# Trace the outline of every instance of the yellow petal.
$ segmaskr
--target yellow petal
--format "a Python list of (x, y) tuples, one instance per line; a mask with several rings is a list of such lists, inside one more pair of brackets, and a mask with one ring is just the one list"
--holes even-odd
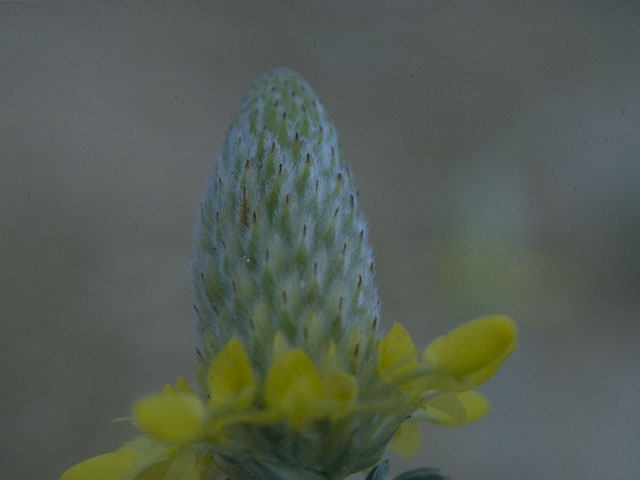
[(301, 429), (318, 416), (316, 400), (320, 398), (323, 392), (322, 383), (318, 372), (311, 360), (302, 349), (297, 348), (281, 355), (274, 361), (267, 375), (265, 387), (265, 400), (267, 408), (277, 412), (281, 412), (288, 417), (294, 428)]
[(409, 334), (403, 326), (395, 322), (392, 328), (384, 339), (379, 342), (379, 349), (378, 370), (388, 382), (410, 374), (418, 365), (415, 346)]
[(159, 439), (175, 443), (186, 443), (196, 440), (202, 433), (206, 411), (203, 402), (197, 395), (189, 393), (164, 394), (150, 395), (138, 401), (134, 408), (134, 417), (142, 430)]
[(323, 382), (323, 388), (325, 396), (334, 401), (340, 405), (345, 407), (354, 403), (356, 399), (358, 391), (357, 383), (355, 377), (345, 372), (337, 370), (334, 370), (325, 375)]
[(134, 466), (135, 462), (135, 456), (127, 454), (124, 455), (117, 453), (109, 453), (90, 458), (68, 469), (60, 478), (60, 480), (120, 480), (124, 474)]
[(415, 412), (414, 417), (424, 419), (434, 423), (450, 426), (462, 425), (474, 422), (483, 417), (489, 411), (489, 404), (485, 397), (477, 391), (471, 390), (457, 393), (451, 392), (437, 396)]
[(175, 386), (169, 385), (165, 385), (162, 393), (176, 393), (180, 392), (185, 393), (192, 393), (193, 390), (186, 380), (181, 376), (179, 376), (176, 381)]
[(320, 400), (322, 395), (317, 389), (312, 379), (308, 377), (301, 377), (296, 380), (287, 392), (282, 401), (282, 405), (291, 424), (296, 430), (301, 431), (313, 421), (327, 415), (329, 413)]
[(418, 425), (414, 420), (405, 420), (400, 426), (393, 436), (389, 445), (392, 450), (405, 457), (409, 457), (415, 454), (419, 449), (421, 445), (421, 437)]
[(435, 340), (425, 349), (423, 358), (426, 364), (439, 369), (443, 369), (458, 377), (470, 377), (476, 386), (481, 384), (495, 374), (505, 360), (514, 350), (517, 344), (517, 331), (514, 322), (506, 316), (488, 316), (471, 321), (455, 329), (445, 336), (440, 337)]
[(227, 408), (242, 409), (247, 408), (253, 402), (256, 388), (250, 360), (247, 353), (242, 344), (237, 338), (233, 338), (227, 344), (214, 358), (209, 369), (208, 380), (212, 407), (222, 409)]
[(186, 449), (178, 451), (178, 452), (171, 463), (162, 480), (199, 480), (200, 478), (199, 468), (195, 454), (192, 450)]
[(299, 379), (307, 379), (309, 382), (309, 386), (313, 392), (319, 396), (322, 391), (322, 386), (319, 374), (313, 363), (307, 355), (302, 349), (297, 348), (279, 356), (273, 363), (266, 377), (265, 392), (265, 400), (268, 408), (276, 408), (288, 392), (292, 385)]

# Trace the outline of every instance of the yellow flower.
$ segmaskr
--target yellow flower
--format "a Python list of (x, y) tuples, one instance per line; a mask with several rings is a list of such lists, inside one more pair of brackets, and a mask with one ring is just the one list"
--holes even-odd
[(248, 355), (242, 344), (237, 338), (232, 338), (212, 361), (208, 374), (208, 383), (211, 407), (216, 410), (234, 409), (239, 410), (249, 407), (253, 401), (256, 389), (255, 380)]
[[(424, 351), (422, 368), (425, 372), (424, 376), (415, 380), (408, 380), (404, 385), (419, 386), (423, 389), (422, 400), (419, 406), (412, 414), (412, 418), (449, 426), (468, 424), (481, 418), (489, 411), (489, 403), (483, 395), (476, 391), (463, 388), (481, 384), (495, 374), (504, 361), (514, 350), (517, 344), (517, 330), (512, 320), (503, 316), (488, 316), (471, 321), (455, 329), (445, 336), (437, 338)], [(408, 373), (421, 370), (416, 361), (414, 363), (415, 348), (405, 329), (395, 324), (385, 339), (380, 342), (378, 369), (381, 375), (387, 379), (403, 378), (400, 374), (389, 375), (389, 371)], [(406, 421), (397, 429), (390, 446), (405, 456), (419, 449), (420, 440), (416, 423)], [(429, 377), (429, 372), (439, 372), (444, 375)], [(403, 366), (399, 370), (395, 365)]]
[(387, 381), (392, 382), (407, 376), (414, 372), (418, 365), (417, 355), (415, 346), (407, 330), (400, 323), (394, 323), (392, 328), (384, 339), (379, 342), (379, 348), (378, 371)]
[(266, 407), (286, 418), (296, 430), (302, 430), (315, 420), (329, 417), (342, 411), (355, 401), (357, 393), (357, 388), (355, 379), (345, 372), (335, 370), (328, 372), (323, 380), (314, 364), (305, 352), (298, 348), (282, 354), (276, 358), (266, 377), (265, 388), (265, 397)]
[(496, 373), (506, 358), (515, 350), (517, 343), (516, 326), (512, 320), (504, 316), (486, 316), (467, 323), (455, 329), (445, 336), (437, 338), (425, 349), (423, 357), (426, 364), (438, 369), (445, 370), (457, 377), (468, 377), (477, 385), (483, 383)]
[(200, 397), (193, 393), (176, 392), (178, 393), (164, 393), (148, 396), (138, 401), (134, 408), (134, 417), (140, 428), (151, 436), (161, 440), (177, 444), (191, 443), (203, 435), (206, 416), (205, 404)]
[(421, 437), (418, 424), (413, 420), (410, 419), (403, 422), (394, 435), (390, 443), (390, 448), (404, 457), (411, 457), (417, 452), (421, 444)]
[(131, 479), (142, 480), (200, 480), (200, 469), (196, 455), (190, 448), (180, 449), (158, 446), (141, 437), (126, 444), (115, 452), (97, 456), (84, 461), (68, 469), (59, 480), (127, 480)]

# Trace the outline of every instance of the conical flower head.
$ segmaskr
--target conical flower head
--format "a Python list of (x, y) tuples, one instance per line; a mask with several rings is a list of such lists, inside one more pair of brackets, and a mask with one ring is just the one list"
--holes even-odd
[[(341, 155), (335, 129), (310, 87), (296, 73), (280, 68), (262, 77), (250, 92), (227, 135), (201, 206), (193, 268), (200, 343), (200, 389), (193, 389), (184, 379), (136, 402), (132, 418), (143, 434), (114, 453), (94, 457), (69, 468), (60, 479), (112, 478), (116, 480), (170, 479), (197, 480), (220, 478), (263, 480), (341, 480), (378, 462), (388, 443), (404, 455), (417, 451), (420, 435), (413, 418), (445, 425), (461, 425), (481, 418), (489, 408), (486, 399), (474, 389), (494, 374), (517, 345), (514, 322), (503, 316), (489, 316), (467, 323), (429, 344), (421, 361), (409, 333), (396, 322), (383, 339), (378, 331), (379, 302), (373, 279), (373, 260), (355, 188)], [(384, 464), (366, 478), (384, 476)]]
[(287, 69), (276, 69), (263, 76), (252, 88), (227, 134), (222, 151), (214, 167), (201, 208), (197, 232), (195, 257), (192, 267), (204, 367), (235, 335), (240, 339), (258, 370), (270, 365), (274, 335), (279, 331), (289, 345), (300, 347), (316, 362), (321, 359), (329, 342), (335, 342), (341, 366), (355, 375), (369, 368), (376, 339), (379, 302), (373, 279), (373, 256), (367, 241), (367, 228), (358, 204), (358, 193), (342, 157), (336, 130), (315, 93), (299, 75)]

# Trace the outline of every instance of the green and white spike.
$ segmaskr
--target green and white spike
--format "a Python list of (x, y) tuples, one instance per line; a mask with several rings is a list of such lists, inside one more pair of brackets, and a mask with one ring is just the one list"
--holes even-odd
[(268, 368), (274, 333), (281, 330), (291, 346), (302, 347), (318, 363), (330, 340), (335, 341), (344, 368), (357, 375), (376, 357), (372, 353), (378, 334), (379, 300), (374, 280), (373, 255), (367, 240), (367, 226), (359, 207), (358, 194), (348, 167), (344, 163), (335, 128), (315, 93), (299, 75), (286, 68), (278, 68), (262, 76), (252, 88), (227, 134), (222, 151), (213, 169), (201, 207), (192, 271), (200, 341), (205, 366), (232, 336), (238, 336), (246, 347), (256, 368)]

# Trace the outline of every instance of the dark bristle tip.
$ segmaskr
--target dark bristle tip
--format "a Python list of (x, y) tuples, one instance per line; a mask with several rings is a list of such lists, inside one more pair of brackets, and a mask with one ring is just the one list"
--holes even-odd
[(358, 342), (355, 346), (354, 351), (354, 356), (357, 357), (359, 352), (359, 344)]
[(359, 277), (357, 287), (360, 288), (362, 284), (362, 275), (359, 274), (358, 277)]
[(282, 296), (283, 302), (284, 303), (286, 304), (287, 302), (287, 298), (286, 291), (283, 290), (282, 292)]
[(306, 162), (309, 163), (310, 163), (310, 155), (308, 152), (306, 155)]

